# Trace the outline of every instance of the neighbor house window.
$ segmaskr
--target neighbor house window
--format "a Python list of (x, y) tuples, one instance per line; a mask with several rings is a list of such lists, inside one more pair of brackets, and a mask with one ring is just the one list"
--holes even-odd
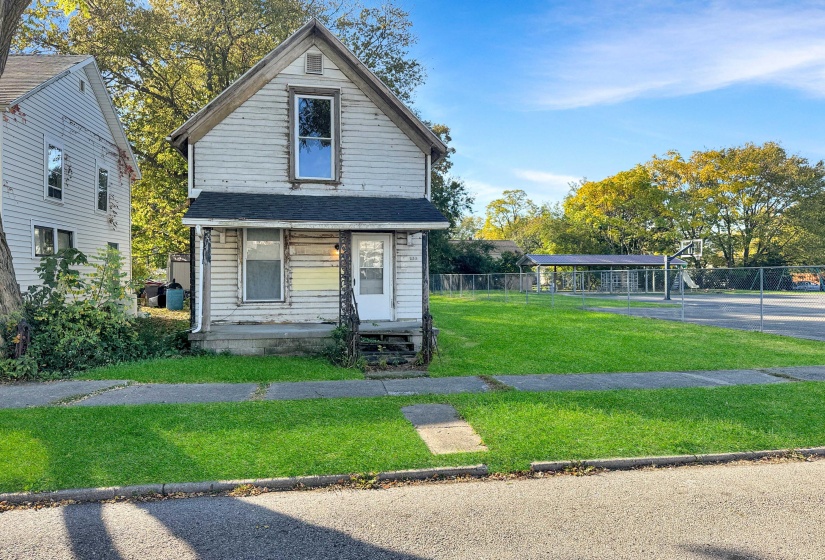
[(45, 154), (46, 159), (45, 172), (46, 177), (45, 188), (45, 196), (49, 198), (62, 201), (63, 197), (64, 175), (64, 155), (62, 146), (50, 141), (46, 141), (45, 146), (46, 147)]
[(340, 95), (337, 90), (332, 90), (309, 88), (292, 88), (291, 98), (291, 136), (293, 160), (292, 179), (303, 180), (336, 181), (338, 176), (339, 132), (339, 115)]
[(108, 210), (108, 191), (109, 173), (107, 169), (99, 166), (97, 171), (96, 192), (96, 199), (97, 209), (104, 212)]
[(244, 229), (244, 254), (243, 265), (244, 287), (244, 300), (249, 302), (260, 301), (279, 301), (283, 299), (283, 253), (282, 230), (276, 229), (251, 229)]
[(74, 247), (74, 232), (69, 230), (65, 230), (50, 226), (34, 225), (34, 230), (33, 234), (34, 240), (34, 257), (42, 257), (56, 254), (60, 250)]

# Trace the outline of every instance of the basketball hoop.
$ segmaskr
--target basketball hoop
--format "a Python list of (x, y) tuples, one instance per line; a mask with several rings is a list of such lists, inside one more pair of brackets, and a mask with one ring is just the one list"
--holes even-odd
[(703, 239), (693, 239), (691, 240), (682, 240), (680, 243), (680, 249), (677, 255), (684, 257), (691, 257), (695, 259), (701, 258), (703, 250)]

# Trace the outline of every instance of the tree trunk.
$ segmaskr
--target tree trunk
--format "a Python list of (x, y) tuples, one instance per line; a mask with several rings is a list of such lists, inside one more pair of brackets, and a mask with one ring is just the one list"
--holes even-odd
[(30, 0), (0, 0), (0, 76), (2, 76), (9, 54), (11, 43), (13, 39), (21, 20), (21, 16), (30, 3)]
[[(0, 316), (5, 316), (20, 309), (22, 305), (22, 299), (12, 262), (12, 258), (0, 216)], [(30, 0), (0, 0), (0, 76), (2, 76), (8, 57), (12, 40), (17, 30), (23, 13), (29, 4)], [(0, 345), (3, 341), (1, 332), (0, 333)]]
[[(2, 223), (2, 218), (0, 218), (0, 317), (5, 316), (15, 311), (19, 310), (22, 305), (22, 299), (12, 262), (12, 256), (6, 238)], [(0, 345), (2, 342), (2, 333), (0, 333)]]

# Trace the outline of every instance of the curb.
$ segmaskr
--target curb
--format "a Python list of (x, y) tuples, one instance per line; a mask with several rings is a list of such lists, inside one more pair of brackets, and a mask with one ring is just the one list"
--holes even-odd
[(532, 462), (531, 467), (531, 472), (556, 472), (579, 467), (590, 467), (614, 470), (628, 470), (643, 467), (656, 467), (693, 464), (725, 463), (743, 460), (756, 460), (766, 458), (787, 456), (791, 453), (796, 453), (806, 456), (825, 456), (825, 447), (808, 448), (781, 450), (773, 450), (750, 452), (738, 452), (692, 455), (658, 456), (634, 458), (598, 459), (575, 461)]
[[(50, 492), (28, 493), (24, 492), (0, 494), (0, 503), (19, 504), (66, 501), (83, 502), (92, 502), (109, 500), (117, 498), (129, 498), (147, 495), (194, 494), (208, 494), (232, 491), (238, 487), (248, 485), (260, 488), (285, 491), (301, 488), (317, 488), (350, 482), (357, 475), (327, 475), (315, 476), (195, 482), (183, 483), (152, 484), (95, 488), (69, 489)], [(464, 476), (479, 477), (488, 475), (488, 469), (485, 464), (457, 467), (445, 467), (381, 472), (376, 477), (378, 481), (423, 480), (438, 477), (451, 477)]]

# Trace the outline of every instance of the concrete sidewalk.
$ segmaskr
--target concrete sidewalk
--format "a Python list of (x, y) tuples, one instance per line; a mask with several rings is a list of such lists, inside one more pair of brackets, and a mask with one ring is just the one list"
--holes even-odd
[[(264, 387), (248, 383), (160, 384), (138, 384), (123, 380), (101, 381), (63, 381), (38, 383), (0, 384), (0, 408), (22, 408), (53, 405), (70, 406), (85, 406), (235, 402), (254, 400), (288, 400), (466, 393), (480, 393), (492, 390), (491, 386), (479, 377), (429, 378), (272, 383)], [(601, 391), (606, 390), (705, 387), (785, 383), (795, 381), (825, 381), (825, 366), (710, 371), (571, 374), (502, 375), (493, 377), (499, 382), (518, 391)]]

